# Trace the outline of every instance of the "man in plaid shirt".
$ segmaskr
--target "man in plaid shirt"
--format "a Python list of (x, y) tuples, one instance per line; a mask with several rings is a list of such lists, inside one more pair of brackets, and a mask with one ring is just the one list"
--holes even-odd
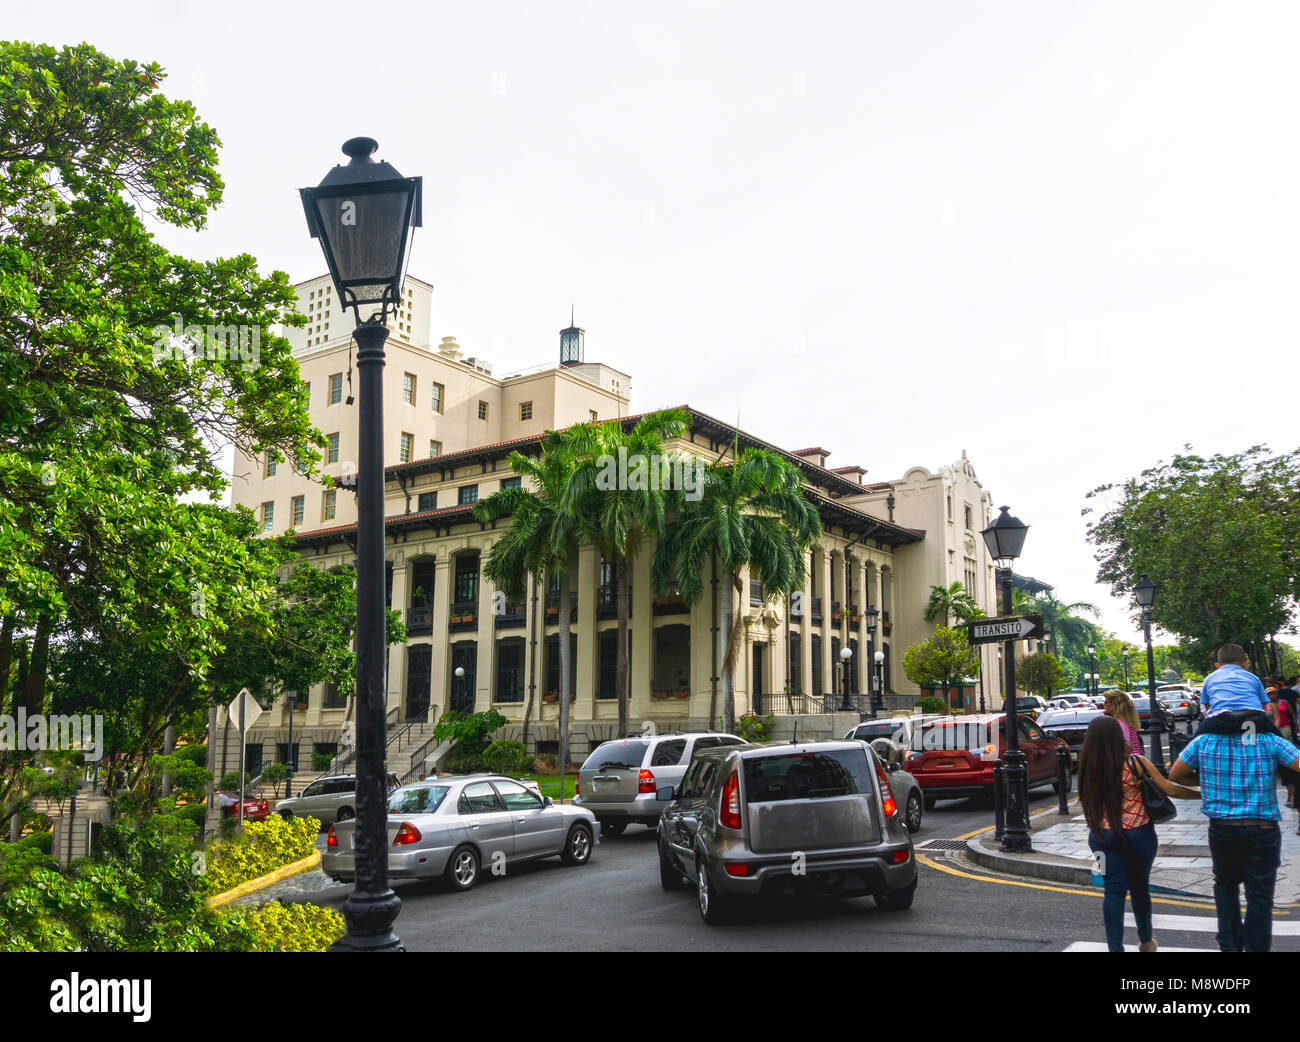
[[(1217, 939), (1222, 951), (1268, 951), (1271, 944), (1271, 918), (1277, 873), (1281, 860), (1281, 816), (1276, 795), (1278, 766), (1300, 769), (1300, 750), (1275, 733), (1257, 733), (1248, 723), (1240, 734), (1199, 734), (1185, 747), (1169, 773), (1170, 781), (1191, 783), (1198, 771), (1203, 813), (1210, 819), (1209, 840), (1215, 880), (1214, 892), (1218, 921)], [(1245, 885), (1246, 913), (1243, 929), (1239, 895), (1241, 885)]]

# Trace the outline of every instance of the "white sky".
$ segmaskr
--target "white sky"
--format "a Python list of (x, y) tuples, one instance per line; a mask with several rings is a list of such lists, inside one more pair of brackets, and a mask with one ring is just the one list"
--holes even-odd
[(205, 258), (248, 252), (299, 280), (324, 271), (295, 190), (320, 181), (349, 135), (371, 135), (402, 174), (424, 176), (424, 227), (417, 233), (410, 272), (435, 284), (432, 340), (448, 334), (502, 371), (554, 360), (571, 301), (587, 334), (587, 356), (632, 373), (636, 411), (686, 402), (787, 448), (826, 445), (832, 466), (861, 463), (877, 481), (970, 456), (985, 487), (1032, 527), (1018, 570), (1055, 584), (1057, 597), (1098, 603), (1106, 627), (1136, 639), (1125, 605), (1098, 586), (1080, 512), (1088, 488), (1135, 473), (1189, 443), (1206, 455), (1264, 442), (1281, 452), (1297, 445), (1300, 105), (1295, 56), (1300, 6), (1278, 3), (601, 4), (597, 3), (209, 3), (64, 0), (6, 10), (6, 37), (56, 44), (86, 41), (116, 57), (163, 63), (168, 95), (189, 97), (222, 137), (226, 202), (201, 235), (164, 232), (171, 248)]

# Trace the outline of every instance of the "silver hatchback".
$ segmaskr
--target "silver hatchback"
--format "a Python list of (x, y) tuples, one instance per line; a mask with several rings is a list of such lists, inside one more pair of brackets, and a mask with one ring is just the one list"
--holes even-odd
[(910, 835), (884, 767), (864, 742), (827, 742), (751, 745), (700, 752), (675, 792), (658, 825), (658, 852), (662, 889), (674, 891), (695, 883), (701, 917), (711, 926), (730, 917), (741, 897), (804, 892), (840, 896), (872, 895), (882, 910), (904, 910), (911, 907), (918, 879)]

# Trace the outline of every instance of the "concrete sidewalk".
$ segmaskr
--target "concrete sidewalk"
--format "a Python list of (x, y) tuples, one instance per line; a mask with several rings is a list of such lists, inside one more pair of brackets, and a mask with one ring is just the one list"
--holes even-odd
[[(1002, 852), (991, 828), (967, 840), (968, 856), (979, 865), (1003, 872), (1092, 887), (1093, 858), (1088, 843), (1088, 829), (1076, 799), (1071, 800), (1069, 818), (1052, 811), (1031, 817), (1031, 840), (1035, 852), (1026, 855)], [(1213, 874), (1208, 841), (1208, 819), (1201, 813), (1199, 800), (1174, 800), (1178, 817), (1156, 827), (1159, 844), (1151, 875), (1151, 891), (1213, 900)], [(1300, 837), (1297, 833), (1297, 811), (1285, 807), (1285, 790), (1279, 790), (1283, 848), (1274, 901), (1278, 907), (1300, 904)]]

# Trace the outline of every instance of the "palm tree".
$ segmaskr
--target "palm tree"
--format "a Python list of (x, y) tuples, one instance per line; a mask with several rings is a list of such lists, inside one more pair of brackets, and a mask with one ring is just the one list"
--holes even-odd
[[(744, 568), (763, 583), (765, 593), (786, 596), (804, 587), (804, 552), (821, 541), (822, 527), (816, 508), (803, 496), (800, 471), (784, 458), (768, 450), (748, 448), (732, 462), (714, 462), (705, 470), (703, 493), (698, 500), (681, 502), (681, 515), (669, 528), (656, 551), (651, 573), (657, 590), (664, 590), (675, 581), (685, 604), (693, 605), (704, 593), (704, 563), (711, 558), (715, 581), (721, 569), (723, 598), (719, 607), (721, 640), (725, 648), (722, 671), (724, 730), (735, 730), (733, 672), (742, 634), (741, 615), (745, 602), (741, 576)], [(710, 702), (710, 721), (716, 718), (717, 704)]]
[(926, 622), (933, 623), (940, 619), (942, 627), (950, 627), (953, 618), (962, 623), (983, 613), (972, 594), (961, 582), (955, 582), (946, 587), (931, 584), (929, 600), (923, 616)]
[(1040, 593), (1032, 600), (1032, 610), (1042, 615), (1044, 630), (1048, 637), (1051, 652), (1059, 659), (1063, 657), (1060, 648), (1066, 648), (1065, 658), (1075, 659), (1079, 651), (1098, 638), (1099, 630), (1094, 623), (1078, 617), (1076, 613), (1083, 612), (1096, 616), (1100, 613), (1095, 606), (1086, 602), (1063, 603), (1049, 593)]
[[(629, 567), (645, 540), (663, 536), (666, 513), (680, 496), (680, 490), (663, 486), (653, 468), (653, 460), (671, 459), (664, 446), (690, 428), (691, 415), (683, 409), (669, 409), (646, 415), (629, 430), (618, 420), (577, 424), (567, 430), (574, 463), (561, 503), (562, 512), (574, 518), (582, 540), (594, 543), (604, 559), (610, 561), (615, 571), (617, 616), (616, 692), (618, 701), (618, 734), (625, 735), (628, 729), (628, 669)], [(611, 481), (611, 462), (620, 463), (626, 480)], [(641, 466), (640, 476), (648, 480), (633, 480)]]
[[(474, 505), (474, 517), (483, 524), (510, 517), (510, 526), (493, 545), (483, 572), (515, 603), (525, 598), (527, 576), (537, 583), (559, 577), (559, 764), (562, 794), (567, 761), (570, 675), (570, 570), (578, 544), (577, 520), (562, 508), (563, 495), (574, 468), (572, 448), (565, 434), (548, 430), (540, 440), (541, 457), (534, 459), (513, 451), (509, 458), (511, 469), (528, 480), (531, 487), (504, 488)], [(533, 699), (531, 689), (525, 711), (523, 740), (526, 746)]]

